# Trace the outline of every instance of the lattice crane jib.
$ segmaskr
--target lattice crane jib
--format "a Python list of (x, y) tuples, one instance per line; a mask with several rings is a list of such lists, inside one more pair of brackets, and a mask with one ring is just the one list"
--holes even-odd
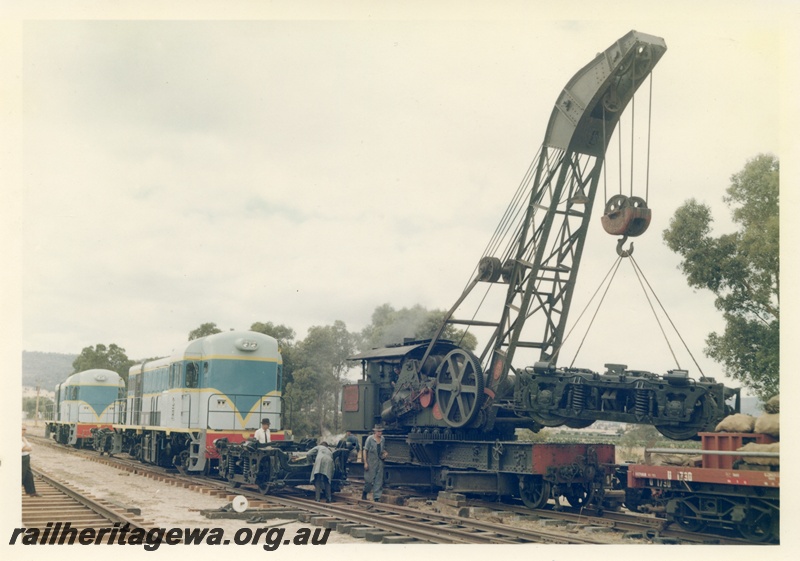
[(530, 197), (511, 249), (502, 253), (483, 257), (476, 277), (449, 313), (447, 323), (486, 326), (486, 322), (453, 319), (453, 313), (469, 292), (480, 282), (507, 283), (508, 287), (502, 312), (494, 332), (480, 356), (481, 363), (488, 366), (486, 389), (492, 396), (507, 375), (517, 348), (538, 349), (542, 361), (554, 362), (562, 340), (607, 146), (625, 108), (666, 50), (664, 39), (631, 31), (581, 69), (568, 83), (559, 96), (552, 111), (541, 150), (525, 180)]
[[(358, 431), (370, 430), (373, 422), (386, 423), (390, 429), (423, 440), (513, 438), (515, 427), (537, 428), (564, 425), (575, 429), (588, 426), (597, 420), (651, 424), (669, 438), (690, 439), (739, 407), (730, 408), (726, 403), (736, 393), (711, 378), (690, 379), (686, 370), (670, 370), (664, 376), (608, 363), (603, 375), (583, 368), (556, 368), (598, 187), (606, 185), (604, 166), (607, 147), (627, 106), (635, 113), (634, 95), (666, 51), (665, 40), (632, 30), (580, 70), (567, 84), (555, 101), (543, 143), (477, 266), (475, 274), (431, 340), (411, 341), (365, 352), (351, 358), (362, 362), (363, 380), (344, 389), (343, 420)], [(633, 196), (633, 151), (635, 135), (631, 134), (631, 196), (615, 195), (606, 201), (601, 223), (608, 234), (623, 236), (616, 245), (620, 259), (632, 253), (621, 248), (628, 236), (640, 236), (649, 226), (650, 213), (645, 199)], [(477, 355), (442, 336), (450, 325), (479, 329), (488, 336)], [(455, 313), (477, 298), (487, 314), (457, 319)]]

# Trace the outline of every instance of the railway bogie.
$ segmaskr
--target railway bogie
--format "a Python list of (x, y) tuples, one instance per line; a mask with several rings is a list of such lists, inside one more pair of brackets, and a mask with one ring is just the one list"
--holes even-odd
[[(214, 443), (219, 455), (219, 476), (234, 486), (247, 485), (257, 487), (261, 493), (266, 494), (283, 488), (310, 484), (314, 463), (307, 458), (308, 446), (291, 442), (275, 442), (267, 444), (259, 444), (254, 438), (237, 443), (231, 442), (226, 438), (219, 438)], [(336, 448), (333, 452), (334, 468), (334, 475), (331, 485), (333, 491), (339, 492), (347, 480), (347, 468), (346, 464), (349, 450)]]

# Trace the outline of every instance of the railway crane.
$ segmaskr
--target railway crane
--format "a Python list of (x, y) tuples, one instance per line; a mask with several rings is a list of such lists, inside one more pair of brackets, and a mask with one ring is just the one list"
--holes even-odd
[[(685, 441), (710, 428), (739, 407), (738, 393), (709, 377), (691, 378), (687, 370), (677, 369), (661, 374), (629, 369), (624, 364), (607, 364), (605, 373), (557, 365), (590, 221), (601, 182), (608, 145), (626, 107), (667, 49), (663, 39), (632, 30), (582, 68), (560, 92), (551, 114), (542, 146), (520, 184), (520, 189), (477, 266), (473, 276), (432, 339), (411, 341), (367, 351), (351, 358), (362, 364), (362, 380), (344, 387), (342, 405), (344, 427), (355, 432), (368, 433), (376, 423), (384, 426), (390, 458), (386, 474), (389, 484), (416, 484), (520, 496), (533, 507), (551, 495), (564, 495), (572, 505), (583, 505), (599, 487), (597, 465), (613, 462), (613, 452), (602, 446), (575, 445), (571, 448), (516, 442), (515, 429), (560, 426), (583, 428), (598, 420), (649, 424), (668, 437)], [(616, 247), (620, 258), (630, 257), (633, 248), (623, 248), (628, 238), (642, 235), (649, 225), (651, 212), (644, 198), (619, 194), (607, 200), (601, 222), (606, 232), (620, 237)], [(490, 333), (483, 349), (475, 353), (442, 336), (449, 325), (479, 328)], [(491, 317), (456, 318), (464, 301), (475, 297), (500, 304)], [(526, 352), (535, 358), (520, 366)]]

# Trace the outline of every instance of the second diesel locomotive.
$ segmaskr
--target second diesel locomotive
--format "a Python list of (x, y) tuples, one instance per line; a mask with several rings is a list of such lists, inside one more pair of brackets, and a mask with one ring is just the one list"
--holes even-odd
[(73, 374), (55, 387), (54, 419), (45, 425), (46, 435), (62, 444), (81, 447), (91, 442), (93, 429), (109, 428), (115, 420), (116, 403), (125, 393), (125, 382), (116, 372), (105, 369), (91, 369)]

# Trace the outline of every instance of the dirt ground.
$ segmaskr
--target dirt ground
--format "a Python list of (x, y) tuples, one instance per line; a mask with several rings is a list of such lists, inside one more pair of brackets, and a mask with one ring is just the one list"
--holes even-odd
[[(294, 521), (272, 519), (266, 522), (249, 523), (245, 520), (227, 519), (209, 519), (200, 514), (200, 510), (217, 509), (228, 504), (225, 499), (213, 497), (187, 489), (165, 485), (149, 478), (95, 462), (82, 459), (75, 455), (47, 446), (38, 446), (33, 441), (32, 466), (73, 484), (83, 490), (91, 491), (95, 496), (125, 507), (141, 508), (141, 517), (147, 522), (163, 528), (179, 527), (184, 528), (223, 527), (226, 537), (232, 536), (241, 528), (247, 527), (253, 531), (257, 528), (278, 527), (285, 528), (284, 536), (291, 538), (301, 528), (312, 527), (312, 535), (316, 527)], [(331, 530), (327, 544), (368, 543), (362, 540)], [(43, 426), (37, 427), (28, 424), (28, 433), (43, 436)]]

